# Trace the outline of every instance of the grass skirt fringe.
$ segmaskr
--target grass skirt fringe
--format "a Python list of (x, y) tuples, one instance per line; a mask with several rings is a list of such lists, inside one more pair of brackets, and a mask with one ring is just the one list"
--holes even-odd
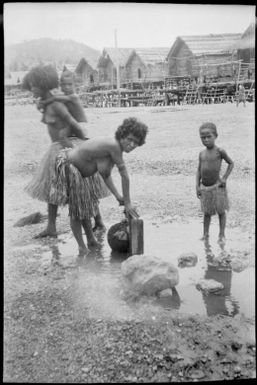
[(39, 167), (35, 175), (30, 182), (25, 188), (25, 191), (33, 198), (50, 203), (55, 204), (57, 203), (50, 199), (50, 193), (53, 179), (55, 175), (55, 163), (57, 155), (62, 148), (61, 144), (58, 142), (53, 142), (48, 150), (41, 160)]
[[(55, 164), (57, 156), (61, 149), (63, 149), (62, 145), (58, 142), (53, 142), (48, 150), (41, 160), (39, 167), (36, 173), (32, 179), (29, 183), (25, 188), (25, 190), (32, 198), (40, 200), (49, 203), (58, 205), (58, 197), (53, 192), (53, 180), (55, 176)], [(70, 137), (70, 139), (74, 146), (75, 146), (83, 142), (83, 140), (76, 137)]]
[(227, 194), (227, 191), (225, 187), (219, 187), (216, 185), (208, 187), (201, 185), (201, 199), (200, 197), (201, 205), (201, 209), (204, 214), (213, 215), (218, 214), (222, 214), (227, 210), (229, 210), (229, 202)]
[(53, 191), (54, 199), (58, 200), (58, 205), (69, 204), (69, 214), (72, 218), (85, 219), (85, 218), (89, 219), (97, 214), (98, 210), (98, 197), (96, 193), (94, 177), (83, 178), (78, 169), (69, 162), (67, 155), (69, 149), (62, 149), (57, 156), (56, 165), (55, 180), (53, 184)]
[(100, 199), (101, 199), (111, 195), (111, 193), (107, 186), (106, 185), (101, 175), (100, 175), (98, 171), (93, 177), (94, 178), (95, 186), (95, 192), (99, 200)]

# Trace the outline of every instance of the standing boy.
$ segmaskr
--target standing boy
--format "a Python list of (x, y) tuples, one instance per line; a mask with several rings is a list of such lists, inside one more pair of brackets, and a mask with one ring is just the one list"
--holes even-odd
[[(215, 145), (215, 141), (218, 135), (216, 125), (210, 122), (207, 122), (202, 124), (199, 130), (201, 140), (206, 149), (200, 152), (199, 157), (199, 161), (196, 176), (196, 193), (201, 202), (201, 208), (204, 214), (204, 223), (203, 240), (207, 240), (209, 237), (209, 228), (211, 220), (211, 216), (217, 213), (219, 217), (219, 235), (218, 242), (225, 243), (226, 212), (225, 211), (229, 209), (229, 205), (226, 187), (226, 181), (234, 166), (233, 162), (224, 149), (219, 148)], [(225, 174), (220, 178), (220, 173), (222, 161), (223, 159), (228, 165)]]

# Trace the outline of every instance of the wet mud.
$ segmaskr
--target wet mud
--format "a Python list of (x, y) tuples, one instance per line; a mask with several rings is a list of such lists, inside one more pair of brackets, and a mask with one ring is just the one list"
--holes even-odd
[[(206, 242), (202, 241), (199, 236), (202, 230), (202, 224), (199, 220), (183, 223), (168, 223), (144, 222), (144, 254), (154, 255), (173, 264), (179, 269), (179, 282), (172, 298), (165, 298), (148, 300), (148, 304), (164, 307), (165, 311), (175, 309), (185, 314), (216, 315), (234, 316), (241, 313), (248, 317), (255, 316), (255, 269), (253, 264), (254, 248), (254, 240), (247, 234), (242, 234), (240, 228), (231, 229), (225, 244), (217, 243), (218, 225), (214, 220), (212, 226), (210, 240)], [(116, 318), (123, 313), (127, 303), (118, 300), (123, 288), (120, 268), (122, 261), (130, 256), (125, 253), (113, 252), (107, 242), (105, 231), (97, 234), (97, 239), (102, 244), (99, 250), (90, 251), (85, 258), (77, 256), (77, 245), (71, 233), (62, 235), (55, 241), (51, 240), (51, 245), (41, 246), (33, 243), (23, 247), (16, 246), (15, 250), (19, 252), (34, 251), (33, 256), (27, 259), (27, 263), (33, 263), (36, 254), (40, 257), (41, 268), (46, 276), (49, 271), (64, 271), (78, 268), (80, 285), (84, 286), (78, 290), (85, 293), (86, 298), (89, 294), (89, 287), (93, 288), (90, 293), (91, 300), (95, 307), (101, 307), (103, 302), (108, 303), (107, 307)], [(224, 288), (217, 293), (203, 293), (197, 289), (197, 284), (201, 278), (212, 279), (223, 284)], [(184, 253), (195, 253), (198, 261), (192, 266), (181, 267), (178, 262), (179, 256)], [(105, 288), (99, 299), (97, 287)], [(116, 301), (117, 305), (114, 309), (110, 304)], [(82, 294), (79, 299), (83, 302)]]

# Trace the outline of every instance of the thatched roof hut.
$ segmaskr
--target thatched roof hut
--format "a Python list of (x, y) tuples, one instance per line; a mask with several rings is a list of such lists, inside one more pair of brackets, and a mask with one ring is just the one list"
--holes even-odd
[(197, 78), (202, 75), (199, 73), (205, 70), (207, 76), (212, 77), (226, 76), (227, 69), (223, 66), (234, 59), (233, 54), (233, 49), (232, 47), (235, 42), (240, 40), (242, 34), (210, 34), (208, 35), (186, 36), (177, 37), (168, 54), (168, 75), (173, 76), (184, 76), (189, 75)]
[(253, 23), (249, 25), (249, 26), (246, 30), (242, 35), (240, 40), (236, 42), (235, 46), (234, 44), (234, 49), (237, 50), (238, 58), (240, 61), (241, 59), (243, 63), (251, 63), (253, 67), (255, 60), (255, 23)]
[(98, 61), (98, 65), (97, 65), (99, 76), (99, 83), (105, 83), (111, 86), (116, 85), (117, 79), (117, 69), (116, 71), (117, 61), (119, 62), (120, 77), (121, 76), (127, 61), (130, 54), (133, 49), (131, 48), (104, 48), (102, 53)]
[(166, 73), (166, 60), (169, 49), (168, 47), (158, 47), (154, 48), (135, 48), (131, 53), (126, 63), (124, 70), (123, 76), (123, 80), (129, 82), (138, 82), (142, 81), (147, 82), (162, 81)]
[(93, 68), (85, 58), (82, 58), (79, 62), (75, 70), (76, 78), (78, 83), (81, 85), (89, 87), (93, 86), (97, 84), (98, 84), (98, 72), (96, 68)]
[(135, 52), (140, 56), (145, 65), (154, 65), (159, 63), (163, 63), (167, 58), (170, 48), (168, 47), (155, 47), (153, 48), (135, 48)]

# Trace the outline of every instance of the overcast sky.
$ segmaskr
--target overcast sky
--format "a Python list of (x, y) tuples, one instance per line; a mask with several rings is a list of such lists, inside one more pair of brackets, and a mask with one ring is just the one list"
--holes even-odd
[(119, 47), (170, 47), (178, 35), (192, 35), (228, 33), (243, 33), (250, 23), (255, 22), (255, 5), (218, 5), (190, 4), (158, 3), (115, 3), (87, 2), (39, 3), (20, 2), (18, 3), (4, 3), (4, 41), (6, 45), (17, 43), (27, 40), (46, 37), (58, 39), (71, 39), (85, 44), (100, 51), (105, 47), (115, 47), (114, 31), (117, 30), (117, 42)]

